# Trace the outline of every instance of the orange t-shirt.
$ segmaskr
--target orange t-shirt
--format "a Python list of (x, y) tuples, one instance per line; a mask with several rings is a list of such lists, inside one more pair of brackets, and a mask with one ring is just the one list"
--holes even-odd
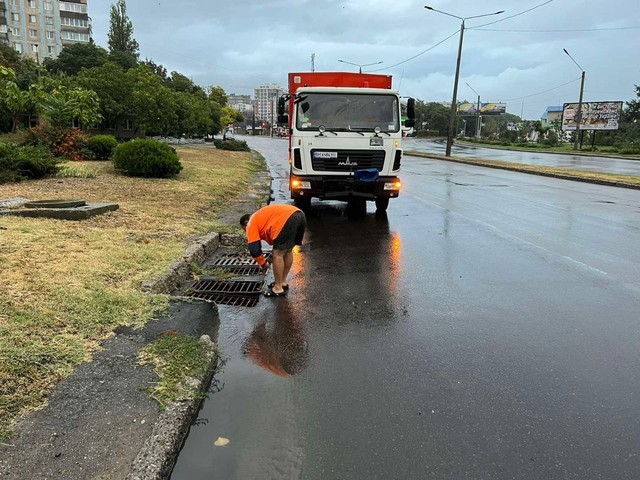
[[(272, 245), (282, 230), (286, 222), (295, 212), (300, 210), (294, 206), (283, 204), (271, 204), (258, 210), (252, 215), (246, 228), (247, 240), (249, 244), (262, 240)], [(264, 262), (264, 257), (262, 262), (258, 261), (261, 266)]]

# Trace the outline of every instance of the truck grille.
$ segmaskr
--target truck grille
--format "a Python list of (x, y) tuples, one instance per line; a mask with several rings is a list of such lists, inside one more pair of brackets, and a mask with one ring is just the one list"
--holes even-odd
[(315, 158), (315, 152), (336, 152), (336, 150), (311, 150), (312, 167), (314, 171), (353, 171), (361, 169), (374, 168), (380, 171), (384, 168), (385, 154), (384, 150), (337, 150), (338, 158)]

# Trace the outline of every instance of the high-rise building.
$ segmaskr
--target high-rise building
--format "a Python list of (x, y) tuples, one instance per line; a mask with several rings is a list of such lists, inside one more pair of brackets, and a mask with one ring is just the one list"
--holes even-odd
[(87, 8), (88, 0), (0, 0), (0, 41), (5, 41), (22, 55), (29, 56), (39, 62), (45, 58), (56, 57), (61, 51), (63, 46), (74, 43), (89, 43), (91, 36), (91, 25)]
[(273, 125), (276, 123), (277, 117), (277, 99), (285, 93), (284, 89), (274, 84), (269, 84), (267, 85), (262, 85), (255, 89), (256, 111), (256, 118), (262, 120), (266, 120)]

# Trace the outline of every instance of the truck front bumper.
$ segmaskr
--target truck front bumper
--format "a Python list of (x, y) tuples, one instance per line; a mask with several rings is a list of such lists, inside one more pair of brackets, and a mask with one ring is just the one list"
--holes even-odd
[(374, 182), (359, 181), (350, 176), (324, 176), (320, 175), (306, 176), (299, 176), (291, 174), (290, 181), (291, 198), (313, 198), (340, 200), (349, 200), (349, 198), (357, 197), (373, 200), (377, 198), (394, 198), (399, 196), (401, 186), (400, 179), (394, 176), (380, 177)]

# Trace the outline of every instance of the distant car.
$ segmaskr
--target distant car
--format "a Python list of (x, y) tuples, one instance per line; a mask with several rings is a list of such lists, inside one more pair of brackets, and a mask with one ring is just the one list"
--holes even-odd
[(234, 138), (234, 133), (230, 130), (228, 131), (226, 131), (223, 136), (223, 140), (233, 140)]

